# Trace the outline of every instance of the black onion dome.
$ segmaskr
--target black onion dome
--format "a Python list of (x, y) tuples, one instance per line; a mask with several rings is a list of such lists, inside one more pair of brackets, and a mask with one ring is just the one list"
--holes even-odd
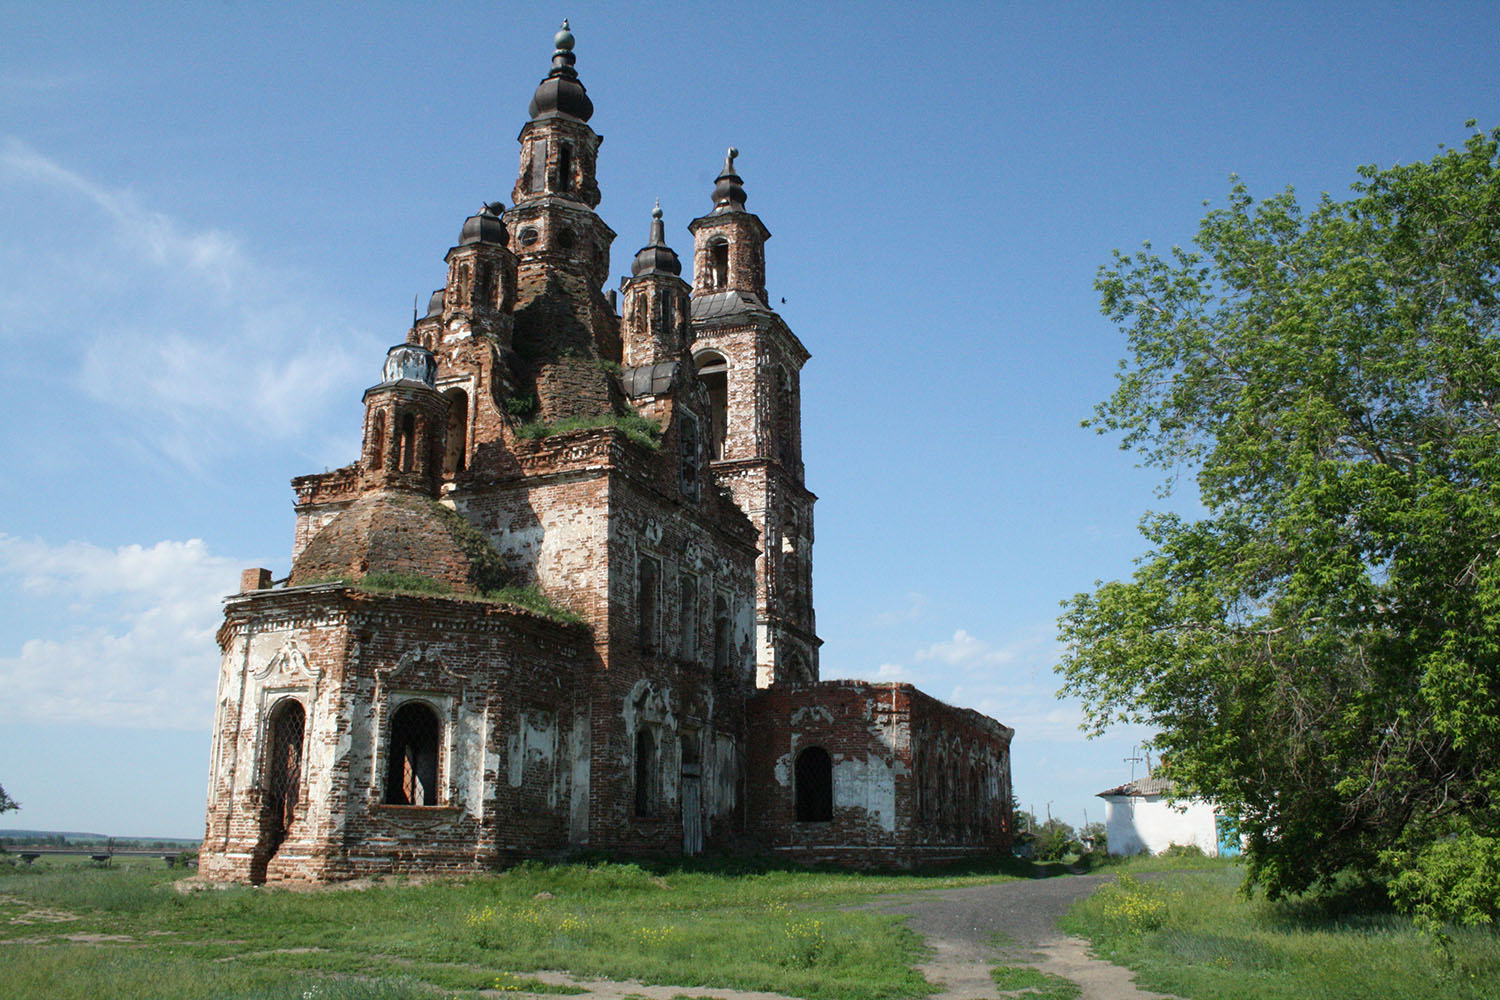
[(499, 213), (504, 209), (501, 203), (488, 203), (483, 206), (480, 211), (466, 220), (461, 231), (459, 245), (468, 245), (478, 243), (508, 244), (508, 234), (504, 223)]
[(440, 316), (443, 312), (445, 301), (445, 289), (437, 289), (431, 295), (426, 315), (427, 317)]
[(650, 242), (636, 254), (632, 267), (632, 275), (636, 277), (655, 272), (664, 272), (680, 276), (682, 269), (681, 261), (675, 251), (665, 244), (663, 214), (658, 201), (652, 213), (652, 218)]
[(728, 149), (723, 169), (717, 179), (712, 198), (716, 208), (744, 209), (746, 197), (742, 179), (735, 171), (734, 160), (740, 154), (736, 148), (732, 147)]
[(574, 68), (577, 59), (572, 52), (574, 39), (566, 19), (554, 39), (555, 48), (551, 71), (539, 85), (530, 103), (529, 113), (532, 120), (550, 113), (559, 113), (587, 122), (592, 115), (594, 108)]

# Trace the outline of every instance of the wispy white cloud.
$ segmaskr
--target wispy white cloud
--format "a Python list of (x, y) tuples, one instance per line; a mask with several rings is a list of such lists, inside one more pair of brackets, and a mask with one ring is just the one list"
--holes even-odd
[(151, 546), (131, 545), (110, 549), (76, 541), (58, 545), (0, 535), (0, 588), (45, 605), (63, 602), (63, 613), (37, 617), (49, 620), (29, 626), (21, 620), (8, 623), (11, 633), (65, 621), (54, 635), (23, 638), (17, 655), (0, 658), (0, 718), (41, 722), (123, 725), (146, 728), (201, 729), (211, 721), (213, 681), (219, 656), (213, 635), (220, 619), (219, 598), (234, 588), (237, 562), (211, 553), (201, 540), (163, 541)]
[(901, 608), (878, 614), (871, 620), (876, 627), (887, 628), (901, 624), (919, 621), (924, 615), (930, 603), (929, 598), (920, 592), (912, 591), (905, 595), (906, 604)]
[[(9, 273), (0, 277), (0, 337), (32, 337), (30, 317), (37, 301), (55, 303), (50, 363), (72, 369), (72, 384), (97, 404), (130, 414), (129, 432), (147, 438), (156, 449), (189, 467), (234, 450), (236, 439), (308, 441), (325, 413), (378, 364), (378, 344), (370, 337), (328, 328), (323, 318), (337, 307), (305, 292), (307, 281), (256, 261), (236, 235), (222, 228), (193, 226), (142, 203), (134, 192), (93, 180), (15, 137), (0, 139), (0, 212), (8, 205), (22, 213), (28, 199), (49, 198), (49, 213), (0, 235), (0, 255)], [(45, 227), (88, 234), (59, 255), (54, 233), (39, 232)]]

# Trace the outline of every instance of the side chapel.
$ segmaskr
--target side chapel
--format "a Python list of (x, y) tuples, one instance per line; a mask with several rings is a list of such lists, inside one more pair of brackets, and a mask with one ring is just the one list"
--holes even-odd
[[(604, 293), (614, 232), (599, 216), (593, 105), (575, 71), (574, 38), (565, 23), (520, 135), (520, 164), (510, 207), (488, 202), (466, 221), (446, 256), (447, 278), (366, 391), (362, 454), (348, 467), (294, 479), (295, 525), (289, 577), (249, 569), (226, 602), (201, 872), (221, 880), (339, 879), (393, 871), (471, 871), (582, 850), (640, 854), (758, 851), (855, 865), (902, 866), (1010, 849), (1010, 729), (977, 712), (947, 706), (905, 684), (820, 680), (812, 590), (813, 496), (803, 481), (799, 375), (810, 354), (773, 308), (766, 290), (766, 226), (750, 210), (731, 148), (705, 214), (694, 220), (691, 285), (657, 211), (618, 295)], [(504, 600), (521, 592), (538, 611)]]

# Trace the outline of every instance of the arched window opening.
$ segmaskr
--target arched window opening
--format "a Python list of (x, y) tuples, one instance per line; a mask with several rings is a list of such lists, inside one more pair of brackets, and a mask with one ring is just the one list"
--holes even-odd
[(728, 242), (720, 236), (711, 241), (708, 248), (709, 252), (710, 287), (714, 289), (720, 289), (728, 287), (729, 251)]
[(647, 653), (654, 652), (657, 648), (657, 613), (659, 593), (660, 567), (655, 559), (648, 557), (641, 557), (638, 569), (638, 636), (640, 648)]
[(459, 266), (456, 285), (456, 301), (459, 308), (467, 308), (470, 303), (471, 271), (469, 264), (465, 263)]
[(426, 705), (416, 702), (407, 702), (391, 718), (385, 801), (389, 805), (435, 806), (439, 804), (438, 783), (438, 754), (440, 739), (440, 723), (434, 711)]
[(406, 472), (414, 471), (415, 463), (416, 423), (414, 415), (407, 413), (401, 417), (397, 464), (399, 471)]
[(698, 376), (707, 390), (710, 402), (710, 423), (709, 432), (712, 461), (724, 458), (724, 448), (727, 430), (727, 363), (724, 357), (716, 352), (709, 351), (701, 354), (695, 359)]
[(658, 744), (655, 734), (649, 727), (642, 727), (636, 730), (635, 743), (635, 813), (637, 817), (648, 818), (658, 816), (660, 807), (660, 768)]
[(386, 417), (384, 411), (378, 411), (371, 422), (370, 465), (371, 470), (381, 470), (384, 466), (386, 426)]
[(714, 630), (713, 645), (714, 667), (716, 671), (723, 672), (729, 670), (731, 655), (731, 629), (727, 603), (724, 597), (716, 595), (714, 610)]
[(268, 724), (269, 749), (265, 778), (265, 808), (269, 824), (268, 837), (272, 854), (285, 839), (299, 802), (305, 725), (305, 710), (298, 700), (288, 698), (280, 702), (272, 711)]
[(699, 443), (698, 422), (690, 415), (684, 414), (679, 421), (679, 440), (681, 483), (684, 493), (691, 498), (697, 498), (699, 494)]
[(559, 142), (557, 149), (557, 191), (571, 191), (573, 186), (573, 171), (571, 146), (564, 142)]
[(448, 409), (445, 439), (444, 475), (450, 477), (466, 469), (466, 437), (468, 413), (468, 398), (466, 392), (460, 389), (453, 389), (445, 394), (448, 404)]
[(806, 748), (798, 754), (795, 764), (795, 798), (796, 820), (800, 822), (827, 822), (833, 819), (833, 790), (831, 757), (825, 749), (815, 746)]

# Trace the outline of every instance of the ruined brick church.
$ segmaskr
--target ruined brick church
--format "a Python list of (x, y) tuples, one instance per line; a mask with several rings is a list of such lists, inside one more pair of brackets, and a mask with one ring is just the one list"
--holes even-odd
[(492, 202), (467, 219), (446, 258), (447, 278), (366, 393), (362, 453), (351, 466), (294, 479), (296, 524), (288, 579), (251, 569), (225, 607), (202, 873), (228, 880), (337, 879), (390, 871), (469, 871), (589, 849), (625, 855), (754, 851), (857, 865), (898, 866), (1008, 850), (1010, 835), (1010, 729), (976, 712), (947, 706), (905, 684), (820, 680), (811, 584), (814, 496), (805, 486), (800, 440), (800, 371), (810, 354), (769, 303), (764, 251), (770, 232), (749, 210), (732, 148), (712, 191), (712, 209), (692, 222), (692, 284), (667, 240), (659, 207), (618, 295), (604, 293), (614, 232), (596, 213), (598, 136), (566, 23), (520, 134), (520, 166), (509, 209)]

